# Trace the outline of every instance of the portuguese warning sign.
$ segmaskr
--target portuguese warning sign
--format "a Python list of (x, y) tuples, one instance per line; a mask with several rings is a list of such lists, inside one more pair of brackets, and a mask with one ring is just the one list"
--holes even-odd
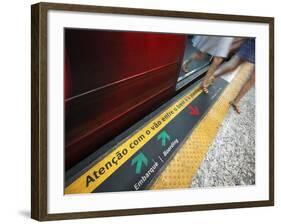
[(180, 148), (181, 144), (186, 140), (193, 130), (208, 111), (227, 85), (226, 81), (222, 79), (218, 79), (213, 85), (209, 87), (209, 94), (204, 94), (198, 84), (190, 90), (187, 90), (173, 99), (171, 104), (162, 110), (140, 128), (120, 143), (97, 161), (85, 169), (70, 183), (65, 187), (65, 193), (68, 194), (98, 192), (133, 191), (148, 189)]

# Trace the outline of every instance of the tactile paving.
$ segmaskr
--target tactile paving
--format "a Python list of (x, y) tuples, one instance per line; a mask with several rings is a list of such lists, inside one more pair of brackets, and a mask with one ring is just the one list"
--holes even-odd
[(252, 64), (248, 63), (245, 63), (240, 66), (239, 70), (234, 78), (224, 91), (217, 101), (206, 115), (194, 130), (187, 140), (183, 144), (178, 152), (150, 188), (151, 189), (166, 189), (185, 188), (190, 187), (192, 180), (205, 156), (217, 133), (223, 120), (228, 112), (230, 106), (229, 102), (235, 98), (244, 83), (248, 77), (247, 75), (252, 68)]

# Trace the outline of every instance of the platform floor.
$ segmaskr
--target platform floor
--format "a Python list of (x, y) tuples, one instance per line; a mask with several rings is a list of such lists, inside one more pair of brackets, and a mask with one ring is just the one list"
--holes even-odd
[(225, 186), (248, 185), (255, 184), (255, 88), (252, 88), (241, 101), (242, 114), (238, 114), (232, 109), (230, 109), (218, 132), (218, 133), (206, 156), (192, 181), (191, 187), (208, 187)]
[[(244, 63), (233, 73), (229, 75), (233, 78), (226, 77), (230, 83), (224, 92), (217, 101), (209, 112), (195, 129), (192, 134), (182, 146), (176, 155), (152, 186), (151, 189), (165, 189), (186, 188), (192, 186), (194, 176), (198, 173), (199, 168), (206, 156), (215, 140), (220, 129), (223, 125), (225, 119), (229, 112), (230, 108), (229, 102), (235, 98), (242, 86), (244, 82), (248, 79), (247, 75), (251, 69), (251, 65), (247, 63)], [(207, 166), (205, 170), (210, 169)], [(224, 150), (228, 150), (226, 146)], [(238, 167), (239, 165), (239, 161), (237, 161)], [(223, 172), (217, 170), (215, 172)], [(243, 117), (243, 114), (239, 115)]]
[(252, 65), (248, 63), (244, 63), (234, 72), (223, 78), (217, 79), (209, 88), (209, 94), (203, 93), (199, 82), (194, 84), (183, 91), (149, 115), (80, 163), (66, 174), (66, 194), (125, 191), (136, 190), (153, 190), (198, 187), (205, 187), (226, 186), (255, 184), (255, 92), (253, 88), (242, 100), (241, 105), (242, 113), (238, 115), (230, 106), (229, 102), (235, 98), (247, 78)]

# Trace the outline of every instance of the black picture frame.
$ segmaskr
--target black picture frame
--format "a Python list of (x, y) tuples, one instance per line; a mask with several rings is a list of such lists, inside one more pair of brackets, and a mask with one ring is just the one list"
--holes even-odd
[[(31, 218), (41, 221), (65, 219), (75, 219), (97, 217), (119, 216), (162, 213), (181, 212), (204, 210), (213, 210), (217, 209), (250, 207), (269, 206), (274, 206), (274, 18), (266, 17), (231, 15), (174, 11), (154, 10), (131, 8), (124, 8), (82, 5), (47, 3), (39, 3), (31, 6), (31, 29), (32, 27), (31, 38), (32, 42), (31, 47), (31, 75), (32, 79), (31, 83), (32, 89), (31, 99), (32, 123), (32, 145), (31, 150), (32, 159), (31, 168), (32, 172), (31, 185)], [(47, 34), (47, 14), (49, 10), (58, 10), (84, 12), (92, 12), (116, 14), (122, 14), (148, 16), (154, 16), (172, 18), (190, 18), (212, 20), (233, 21), (263, 23), (269, 25), (269, 91), (269, 113), (270, 117), (269, 122), (269, 200), (257, 201), (196, 205), (176, 206), (153, 208), (128, 209), (124, 210), (93, 211), (72, 213), (52, 214), (48, 214), (48, 204), (47, 200), (48, 196), (47, 185), (47, 156), (48, 152), (47, 137), (47, 110), (48, 106), (47, 99)]]

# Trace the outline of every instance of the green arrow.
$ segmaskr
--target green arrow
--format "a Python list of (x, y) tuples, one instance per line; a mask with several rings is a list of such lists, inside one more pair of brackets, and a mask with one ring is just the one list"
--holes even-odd
[(132, 166), (136, 163), (137, 163), (136, 168), (136, 174), (139, 174), (141, 172), (142, 164), (144, 163), (146, 167), (148, 164), (148, 160), (145, 155), (142, 152), (140, 153), (136, 156), (134, 158), (131, 162), (131, 166)]
[(163, 139), (162, 140), (162, 146), (165, 146), (166, 144), (166, 140), (170, 140), (170, 137), (166, 131), (165, 130), (163, 131), (157, 136), (157, 140)]

